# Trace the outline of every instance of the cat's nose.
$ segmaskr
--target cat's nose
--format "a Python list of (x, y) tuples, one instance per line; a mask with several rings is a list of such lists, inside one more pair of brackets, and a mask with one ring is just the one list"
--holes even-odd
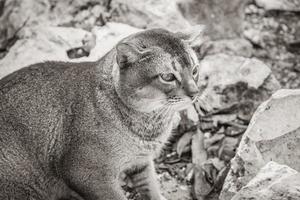
[(190, 80), (191, 81), (188, 81), (185, 88), (184, 87), (187, 96), (191, 97), (189, 98), (193, 98), (199, 93), (199, 89), (194, 81)]
[(189, 92), (188, 91), (187, 96), (191, 97), (189, 98), (195, 98), (193, 97), (197, 96), (198, 92), (198, 89), (197, 91)]

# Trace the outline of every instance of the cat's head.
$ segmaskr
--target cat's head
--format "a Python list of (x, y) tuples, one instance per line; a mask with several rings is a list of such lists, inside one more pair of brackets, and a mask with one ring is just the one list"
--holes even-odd
[(164, 108), (169, 108), (176, 111), (184, 109), (191, 105), (196, 99), (199, 94), (197, 83), (199, 76), (198, 70), (199, 66), (199, 62), (195, 53), (192, 49), (193, 43), (199, 43), (203, 28), (199, 27), (187, 33), (174, 33), (161, 29), (154, 29), (145, 31), (132, 35), (118, 43), (116, 47), (116, 62), (113, 73), (116, 91), (123, 102), (128, 106), (138, 111), (150, 113), (150, 112)]

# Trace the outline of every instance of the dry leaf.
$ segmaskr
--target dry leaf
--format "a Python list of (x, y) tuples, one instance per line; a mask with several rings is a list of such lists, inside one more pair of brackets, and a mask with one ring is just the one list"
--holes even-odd
[(191, 145), (192, 139), (194, 132), (187, 132), (183, 134), (180, 138), (177, 144), (176, 150), (178, 155), (179, 155), (180, 158), (182, 154), (187, 152), (191, 150)]
[(215, 180), (214, 188), (216, 191), (220, 191), (222, 189), (223, 185), (223, 184), (228, 173), (230, 168), (229, 166), (222, 168), (219, 172)]
[(212, 163), (206, 162), (208, 163), (205, 163), (202, 167), (205, 173), (205, 177), (207, 182), (211, 185), (214, 185), (215, 180), (217, 176), (218, 171), (214, 166)]
[(204, 146), (206, 149), (211, 146), (213, 145), (224, 138), (226, 136), (223, 134), (215, 134), (210, 138), (208, 138), (204, 140)]
[(192, 163), (188, 163), (190, 164), (187, 164), (187, 166), (185, 170), (186, 178), (185, 179), (190, 182), (191, 182), (192, 178), (193, 180), (194, 174), (194, 165)]
[(213, 145), (207, 148), (207, 154), (210, 156), (214, 156), (214, 157), (218, 156), (219, 148), (220, 148), (219, 145)]
[(207, 195), (211, 192), (213, 188), (211, 184), (207, 182), (207, 180), (205, 176), (205, 172), (201, 166), (197, 165), (195, 165), (194, 170), (194, 184), (193, 191), (194, 195), (197, 200), (204, 200)]
[(235, 151), (239, 143), (239, 139), (237, 138), (229, 137), (225, 137), (219, 150), (218, 155), (219, 158), (226, 161), (230, 161), (235, 155)]
[(225, 165), (224, 161), (220, 160), (219, 158), (215, 157), (216, 158), (212, 158), (207, 161), (207, 162), (212, 163), (215, 168), (219, 171), (225, 167)]
[(237, 118), (237, 115), (235, 114), (217, 114), (219, 115), (214, 115), (211, 117), (213, 121), (214, 126), (219, 126), (217, 125), (222, 124), (233, 121)]
[(200, 165), (204, 163), (207, 159), (207, 153), (204, 147), (204, 134), (200, 130), (196, 130), (198, 131), (192, 136), (192, 162), (195, 164)]

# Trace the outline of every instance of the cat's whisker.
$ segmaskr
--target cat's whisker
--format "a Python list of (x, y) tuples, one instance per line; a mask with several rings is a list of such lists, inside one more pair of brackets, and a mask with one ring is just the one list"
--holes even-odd
[(155, 123), (157, 121), (159, 117), (163, 117), (165, 116), (162, 116), (166, 114), (170, 111), (171, 107), (170, 105), (166, 106), (165, 106), (158, 115), (157, 113), (156, 116), (153, 120)]
[(161, 108), (158, 112), (153, 114), (149, 119), (149, 121), (156, 121), (156, 118), (160, 116), (166, 111), (167, 107), (165, 106), (163, 106), (162, 109)]
[(192, 103), (193, 104), (198, 100), (199, 96), (200, 95), (196, 95), (194, 98), (193, 96)]

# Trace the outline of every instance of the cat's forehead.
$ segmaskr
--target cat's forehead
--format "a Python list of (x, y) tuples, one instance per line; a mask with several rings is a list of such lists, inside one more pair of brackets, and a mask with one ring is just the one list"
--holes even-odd
[(171, 59), (171, 63), (174, 70), (178, 70), (181, 68), (186, 68), (184, 67), (191, 68), (198, 64), (197, 56), (196, 55), (192, 48), (190, 47), (179, 38), (178, 38), (172, 33), (163, 29), (151, 29), (153, 30), (148, 30), (140, 33), (135, 36), (134, 39), (139, 44), (145, 47), (145, 48), (150, 47), (157, 47), (161, 48), (164, 52), (164, 53), (168, 54)]
[(187, 50), (183, 52), (182, 51), (180, 55), (176, 55), (171, 57), (172, 62), (172, 66), (174, 70), (179, 71), (184, 68), (189, 68), (191, 69), (196, 66), (199, 65), (199, 62), (195, 53), (192, 49), (185, 49)]

